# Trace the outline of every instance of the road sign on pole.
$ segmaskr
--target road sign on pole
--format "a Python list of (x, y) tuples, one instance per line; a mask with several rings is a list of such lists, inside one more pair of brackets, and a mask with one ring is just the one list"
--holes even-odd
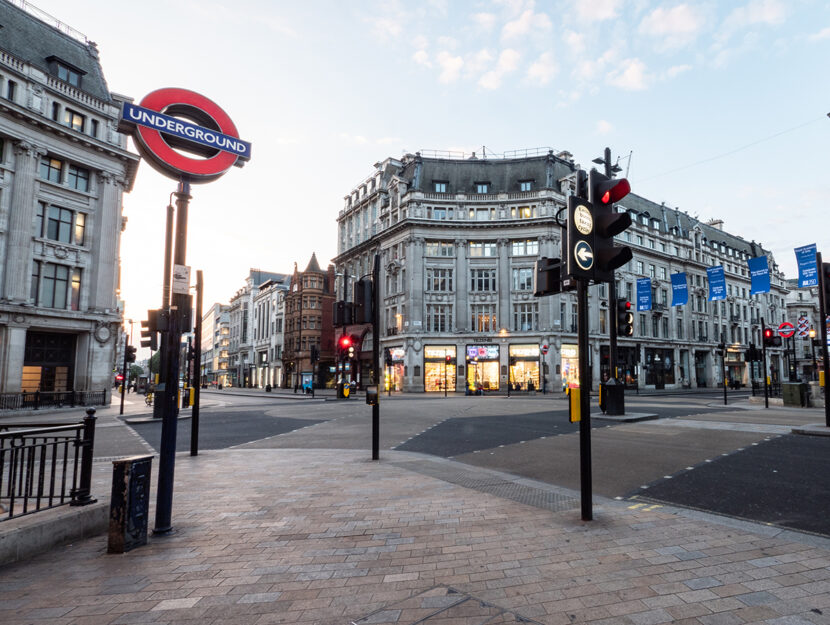
[(778, 332), (780, 336), (784, 338), (788, 338), (792, 337), (795, 333), (795, 327), (791, 322), (785, 321), (778, 326)]

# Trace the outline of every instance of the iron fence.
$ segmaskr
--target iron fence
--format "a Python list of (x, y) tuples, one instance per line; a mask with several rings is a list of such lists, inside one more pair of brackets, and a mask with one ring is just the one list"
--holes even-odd
[(0, 521), (67, 504), (74, 505), (85, 505), (96, 502), (90, 494), (96, 416), (94, 408), (88, 408), (86, 417), (80, 422), (68, 424), (52, 424), (12, 423), (0, 425)]
[(69, 391), (43, 392), (39, 391), (14, 393), (0, 393), (0, 410), (14, 410), (67, 407), (104, 405), (106, 401), (106, 390), (97, 391)]

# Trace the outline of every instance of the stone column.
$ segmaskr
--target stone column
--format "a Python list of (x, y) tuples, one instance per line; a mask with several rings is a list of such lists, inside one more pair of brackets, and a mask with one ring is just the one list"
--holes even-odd
[(87, 269), (88, 277), (84, 278), (89, 295), (88, 301), (90, 309), (101, 311), (115, 308), (115, 292), (119, 278), (119, 255), (122, 208), (122, 191), (123, 181), (106, 172), (99, 172), (98, 177), (98, 198), (97, 209), (91, 217), (92, 224), (86, 224), (91, 236), (90, 247), (93, 251), (92, 265)]
[(22, 141), (14, 143), (15, 167), (9, 203), (9, 213), (6, 251), (3, 274), (4, 288), (1, 297), (16, 303), (23, 303), (30, 299), (31, 270), (31, 260), (33, 237), (33, 221), (36, 206), (35, 195), (36, 176), (40, 156), (46, 153), (43, 149)]
[(498, 267), (497, 271), (498, 291), (498, 324), (500, 328), (511, 328), (511, 319), (510, 296), (511, 292), (510, 285), (510, 269), (509, 246), (509, 240), (505, 238), (501, 238), (497, 240), (498, 248)]
[(22, 373), (25, 351), (26, 334), (25, 319), (23, 315), (17, 314), (12, 317), (13, 323), (0, 329), (0, 371), (6, 372), (0, 378), (0, 392), (16, 393), (21, 391)]
[(461, 332), (465, 332), (469, 330), (469, 291), (468, 262), (466, 254), (467, 250), (467, 239), (457, 239), (454, 241), (456, 257), (454, 283), (455, 295), (454, 310), (455, 324), (455, 329)]

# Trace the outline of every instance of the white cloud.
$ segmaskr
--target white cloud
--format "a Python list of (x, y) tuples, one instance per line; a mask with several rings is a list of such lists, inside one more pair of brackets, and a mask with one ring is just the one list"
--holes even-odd
[(458, 46), (458, 42), (455, 38), (448, 36), (442, 36), (438, 38), (437, 43), (438, 47), (449, 50), (455, 50)]
[(690, 43), (695, 39), (702, 29), (705, 23), (705, 19), (702, 13), (698, 8), (685, 4), (680, 4), (668, 9), (660, 7), (654, 10), (643, 19), (639, 27), (639, 32), (657, 38), (661, 40), (660, 48), (674, 48), (681, 47)]
[(378, 139), (377, 138), (376, 143), (380, 145), (386, 145), (401, 142), (401, 138), (397, 137), (382, 137)]
[(520, 16), (515, 20), (506, 23), (502, 29), (502, 38), (506, 40), (529, 35), (532, 30), (538, 30), (545, 31), (550, 30), (552, 25), (549, 17), (543, 13), (535, 13), (531, 7), (522, 12)]
[(470, 76), (477, 76), (485, 72), (495, 58), (488, 49), (482, 49), (477, 52), (468, 56), (465, 65), (466, 72)]
[(734, 9), (726, 19), (725, 23), (739, 27), (745, 27), (758, 24), (765, 24), (772, 25), (781, 23), (786, 19), (787, 13), (787, 9), (786, 5), (778, 0), (755, 0), (742, 7)]
[(433, 66), (430, 62), (428, 53), (424, 50), (417, 50), (413, 55), (413, 60), (418, 64), (428, 68)]
[(505, 49), (500, 54), (495, 68), (481, 76), (478, 82), (479, 86), (489, 90), (500, 88), (503, 77), (517, 70), (520, 55), (516, 50), (510, 49)]
[(584, 34), (571, 31), (566, 31), (563, 36), (563, 40), (570, 53), (579, 56), (584, 52), (586, 46), (585, 43), (585, 38)]
[(473, 15), (473, 21), (478, 25), (480, 29), (486, 32), (491, 32), (495, 28), (496, 22), (496, 15), (491, 13), (477, 13)]
[(818, 32), (810, 35), (808, 38), (809, 41), (817, 41), (826, 39), (830, 39), (830, 27), (826, 27)]
[(417, 35), (412, 41), (413, 47), (417, 49), (425, 49), (429, 46), (429, 41), (426, 36), (421, 35)]
[(529, 67), (526, 75), (529, 80), (535, 84), (540, 85), (545, 85), (549, 83), (558, 71), (558, 66), (551, 52), (545, 52), (533, 63)]
[(598, 120), (596, 127), (596, 134), (603, 135), (609, 134), (614, 129), (611, 123), (605, 120)]
[(452, 56), (448, 51), (440, 51), (436, 58), (437, 62), (441, 69), (439, 77), (439, 82), (447, 84), (457, 81), (464, 63), (463, 59), (459, 56)]
[(666, 70), (665, 75), (668, 78), (673, 78), (683, 73), (692, 69), (692, 65), (684, 64), (680, 65), (673, 66)]
[(650, 80), (645, 64), (640, 59), (624, 59), (617, 68), (608, 74), (607, 79), (608, 83), (624, 90), (633, 91), (646, 89)]
[(592, 0), (573, 3), (579, 18), (584, 21), (604, 21), (616, 17), (618, 9), (621, 4), (621, 0)]
[(374, 33), (380, 40), (386, 40), (400, 36), (403, 31), (402, 19), (398, 17), (378, 17), (370, 19)]

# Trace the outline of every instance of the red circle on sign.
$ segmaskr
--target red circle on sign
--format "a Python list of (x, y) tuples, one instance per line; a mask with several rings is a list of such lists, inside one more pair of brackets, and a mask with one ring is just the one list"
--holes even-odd
[(545, 355), (548, 353), (549, 347), (547, 344), (543, 344), (540, 348), (541, 353), (544, 355)]
[[(238, 155), (220, 150), (213, 157), (202, 159), (188, 157), (171, 148), (163, 138), (160, 131), (138, 125), (137, 134), (146, 151), (145, 156), (164, 173), (177, 178), (183, 176), (192, 178), (194, 182), (208, 182), (222, 175), (236, 163)], [(215, 103), (203, 95), (182, 88), (163, 88), (150, 93), (141, 101), (140, 106), (162, 113), (172, 106), (185, 110), (190, 109), (195, 113), (208, 116), (214, 121), (220, 133), (239, 139), (238, 131), (229, 116)]]
[(785, 321), (780, 324), (778, 328), (778, 332), (781, 337), (786, 338), (790, 338), (795, 334), (795, 330), (793, 324), (789, 322)]

